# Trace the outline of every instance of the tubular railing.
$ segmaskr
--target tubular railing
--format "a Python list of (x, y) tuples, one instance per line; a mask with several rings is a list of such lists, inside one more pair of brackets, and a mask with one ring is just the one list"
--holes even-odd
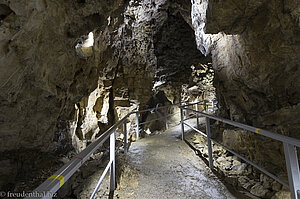
[(76, 171), (81, 167), (83, 163), (87, 161), (92, 154), (110, 137), (110, 159), (95, 188), (90, 198), (92, 199), (95, 195), (105, 176), (110, 169), (110, 191), (114, 191), (116, 186), (115, 175), (115, 138), (115, 131), (122, 125), (124, 125), (124, 152), (127, 153), (127, 118), (132, 114), (136, 114), (136, 136), (137, 140), (139, 139), (140, 129), (140, 125), (146, 123), (139, 123), (139, 113), (151, 112), (156, 111), (163, 109), (164, 117), (158, 118), (154, 120), (164, 119), (166, 122), (166, 127), (168, 129), (167, 118), (175, 114), (167, 114), (168, 107), (177, 106), (181, 104), (173, 104), (166, 106), (158, 107), (130, 113), (128, 114), (111, 127), (104, 133), (95, 141), (91, 143), (88, 147), (74, 157), (45, 181), (39, 186), (31, 193), (25, 198), (51, 198)]
[[(108, 171), (110, 170), (110, 191), (112, 192), (116, 189), (115, 172), (116, 167), (115, 164), (115, 132), (119, 127), (123, 125), (124, 141), (124, 152), (127, 153), (127, 120), (130, 115), (135, 114), (136, 122), (135, 129), (137, 141), (139, 139), (140, 129), (140, 125), (155, 121), (156, 120), (164, 120), (166, 123), (166, 130), (168, 127), (167, 118), (178, 113), (168, 114), (168, 108), (175, 106), (180, 107), (181, 126), (182, 130), (181, 135), (184, 140), (184, 125), (186, 125), (205, 136), (208, 141), (209, 165), (212, 170), (213, 168), (212, 148), (211, 143), (212, 141), (239, 157), (246, 162), (257, 168), (264, 173), (276, 180), (280, 183), (290, 188), (292, 196), (292, 199), (300, 199), (297, 195), (297, 191), (300, 190), (299, 169), (297, 156), (295, 146), (300, 147), (300, 141), (296, 139), (291, 138), (260, 129), (221, 118), (206, 114), (210, 112), (209, 105), (211, 105), (211, 111), (214, 112), (214, 104), (207, 101), (202, 102), (204, 103), (197, 102), (184, 105), (180, 104), (181, 103), (166, 106), (158, 107), (130, 113), (128, 114), (111, 127), (85, 149), (74, 157), (62, 167), (39, 186), (26, 198), (51, 198), (63, 185), (82, 165), (109, 137), (110, 139), (110, 159), (101, 176), (93, 192), (90, 197), (90, 199), (94, 197), (104, 178)], [(289, 184), (284, 182), (274, 175), (250, 161), (223, 145), (212, 139), (210, 133), (210, 123), (209, 119), (213, 119), (219, 121), (244, 129), (284, 142), (284, 148), (287, 166), (288, 170)], [(139, 114), (147, 112), (153, 113), (163, 109), (163, 116), (150, 121), (144, 122), (139, 122)], [(206, 134), (199, 130), (199, 118), (200, 114), (206, 118)], [(196, 116), (197, 122), (197, 129), (183, 121)], [(199, 104), (204, 106), (204, 112), (199, 112), (198, 106)], [(191, 109), (189, 108), (195, 106), (196, 110)], [(191, 112), (195, 114), (190, 114)]]
[[(28, 198), (51, 198), (63, 185), (82, 165), (109, 137), (110, 139), (110, 160), (96, 187), (98, 188), (105, 176), (110, 168), (110, 191), (115, 190), (115, 132), (117, 128), (123, 124), (127, 125), (126, 124), (127, 118), (132, 113), (128, 114), (114, 125), (111, 127), (95, 141), (92, 143), (85, 149), (74, 157), (56, 172), (45, 181), (41, 185), (36, 188)], [(91, 197), (92, 199), (95, 194), (94, 191)]]
[[(274, 133), (258, 128), (236, 122), (204, 113), (198, 111), (196, 105), (196, 110), (190, 109), (190, 105), (180, 105), (181, 118), (182, 140), (184, 140), (184, 124), (207, 138), (208, 153), (209, 165), (210, 169), (213, 169), (212, 142), (222, 147), (251, 165), (283, 185), (290, 189), (292, 199), (300, 199), (300, 176), (298, 160), (296, 147), (300, 147), (300, 140)], [(210, 119), (216, 120), (248, 131), (253, 132), (259, 135), (262, 135), (269, 138), (274, 139), (283, 143), (287, 170), (289, 183), (286, 183), (279, 178), (273, 174), (262, 168), (258, 165), (249, 160), (213, 139), (211, 137), (210, 123)], [(197, 120), (197, 129), (186, 123), (183, 114), (184, 111), (193, 112), (196, 114)], [(199, 130), (199, 121), (198, 116), (200, 115), (204, 116), (206, 121), (206, 134)], [(214, 110), (214, 108), (211, 109)]]

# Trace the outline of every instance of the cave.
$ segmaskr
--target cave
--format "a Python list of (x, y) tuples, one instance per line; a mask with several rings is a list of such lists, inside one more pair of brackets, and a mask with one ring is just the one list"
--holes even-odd
[[(30, 1), (4, 0), (0, 2), (0, 172), (0, 197), (14, 198), (25, 197), (24, 193), (31, 193), (44, 182), (52, 180), (61, 182), (62, 178), (53, 177), (55, 172), (76, 158), (82, 165), (74, 175), (62, 183), (54, 198), (89, 198), (99, 179), (100, 172), (110, 160), (111, 143), (108, 139), (89, 156), (79, 160), (77, 156), (100, 140), (118, 124), (114, 134), (115, 138), (117, 188), (115, 192), (109, 192), (109, 179), (107, 175), (96, 195), (100, 198), (263, 198), (279, 199), (284, 198), (299, 198), (300, 182), (297, 149), (300, 145), (300, 5), (298, 1), (288, 0), (237, 1), (187, 0), (102, 0), (53, 1), (35, 0)], [(163, 165), (158, 176), (152, 171), (159, 163)], [(184, 168), (195, 174), (188, 174), (180, 181)], [(215, 184), (208, 175), (214, 175), (216, 188), (208, 189)], [(227, 121), (238, 124), (244, 129), (229, 125)], [(190, 126), (198, 124), (194, 127), (184, 126), (184, 117)], [(240, 154), (253, 164), (237, 156), (234, 152)], [(196, 131), (205, 132), (206, 139)], [(209, 138), (214, 141), (210, 150)], [(146, 181), (153, 174), (152, 182)], [(232, 150), (220, 147), (216, 142)], [(143, 160), (147, 166), (140, 167)], [(180, 190), (174, 191), (180, 183)], [(157, 191), (152, 190), (156, 183)], [(197, 174), (198, 170), (207, 172)], [(143, 185), (145, 190), (139, 189)]]

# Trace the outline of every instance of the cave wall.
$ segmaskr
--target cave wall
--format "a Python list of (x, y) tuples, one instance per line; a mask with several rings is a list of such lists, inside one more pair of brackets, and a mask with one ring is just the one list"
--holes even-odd
[[(78, 152), (103, 132), (112, 124), (130, 111), (147, 108), (153, 92), (163, 91), (171, 102), (175, 102), (182, 83), (187, 84), (187, 89), (196, 96), (216, 91), (221, 116), (293, 137), (299, 138), (300, 86), (299, 78), (300, 22), (299, 3), (295, 1), (263, 0), (259, 1), (247, 0), (236, 1), (188, 0), (159, 0), (129, 1), (115, 0), (111, 1), (83, 0), (72, 1), (44, 0), (0, 0), (0, 146), (1, 179), (0, 184), (11, 183), (25, 170), (29, 173), (42, 166), (31, 162), (41, 153), (64, 152), (74, 147)], [(282, 155), (281, 146), (247, 136), (244, 140), (244, 144), (254, 143), (250, 151), (256, 153), (263, 151), (262, 155), (251, 157), (259, 162), (264, 162), (264, 156), (268, 156), (270, 151), (261, 147), (269, 145)], [(82, 55), (75, 47), (82, 36), (87, 36), (90, 31), (94, 34), (94, 46), (88, 49), (88, 56)], [(275, 161), (275, 164), (282, 164), (282, 157), (278, 163), (274, 152), (269, 162)], [(152, 90), (155, 83), (165, 79), (165, 83)], [(202, 98), (209, 96), (213, 99), (215, 95), (206, 95)]]
[[(81, 101), (77, 110), (83, 110), (75, 112), (74, 120), (70, 121), (73, 144), (78, 152), (85, 148), (87, 143), (93, 141), (106, 130), (117, 121), (122, 118), (130, 112), (147, 108), (152, 94), (153, 81), (155, 70), (157, 66), (156, 58), (154, 53), (153, 36), (162, 25), (167, 16), (168, 4), (166, 0), (147, 1), (130, 1), (121, 16), (117, 19), (123, 23), (117, 24), (109, 23), (106, 28), (109, 37), (107, 47), (112, 49), (105, 54), (109, 58), (104, 62), (113, 63), (107, 65), (100, 74), (98, 82), (98, 94), (95, 98), (92, 93)], [(134, 129), (135, 119), (135, 115), (131, 115), (126, 126), (131, 135)], [(94, 46), (94, 54), (98, 55), (102, 52), (98, 50), (102, 44), (96, 42)], [(101, 36), (103, 27), (94, 32), (96, 38)], [(117, 133), (117, 138), (123, 138), (121, 131)], [(84, 103), (88, 100), (92, 100), (90, 104)], [(89, 120), (90, 116), (95, 120)], [(108, 111), (103, 112), (103, 108)], [(104, 104), (105, 99), (108, 103)]]
[[(194, 27), (198, 48), (203, 54), (211, 54), (213, 66), (215, 73), (215, 83), (221, 116), (288, 136), (300, 138), (299, 133), (300, 123), (299, 119), (300, 109), (300, 84), (299, 80), (300, 70), (299, 64), (300, 54), (300, 22), (300, 3), (296, 1), (281, 1), (277, 0), (265, 1), (253, 1), (249, 0), (235, 1), (225, 1), (193, 0), (191, 11), (192, 22)], [(281, 144), (265, 139), (261, 136), (248, 135), (244, 137), (240, 134), (239, 139), (243, 139), (238, 148), (252, 159), (275, 173), (284, 170), (284, 158)], [(253, 156), (248, 153), (257, 154)], [(245, 147), (250, 144), (253, 146)]]
[[(155, 92), (162, 91), (166, 94), (167, 98), (173, 103), (178, 103), (180, 95), (182, 91), (182, 85), (188, 89), (192, 88), (195, 92), (196, 90), (195, 96), (206, 96), (211, 90), (204, 88), (204, 83), (198, 83), (208, 75), (205, 72), (206, 70), (212, 72), (212, 68), (208, 66), (211, 61), (211, 57), (202, 55), (198, 50), (195, 40), (194, 30), (185, 20), (177, 8), (170, 8), (168, 19), (167, 19), (158, 33), (154, 37), (155, 53), (157, 61), (157, 68), (154, 80), (155, 82), (153, 87)], [(196, 98), (191, 99), (191, 94), (186, 93), (184, 101), (192, 101)]]
[[(211, 53), (212, 55), (214, 68), (218, 76), (216, 84), (223, 102), (224, 109), (229, 109), (232, 118), (237, 114), (237, 120), (244, 118), (248, 122), (268, 126), (273, 124), (268, 118), (277, 111), (281, 109), (290, 109), (291, 114), (297, 109), (299, 102), (299, 54), (300, 42), (299, 29), (299, 3), (288, 1), (274, 1), (239, 1), (238, 3), (233, 1), (220, 2), (210, 1), (194, 1), (192, 9), (193, 23), (196, 31), (196, 35), (199, 49), (206, 54)], [(274, 121), (278, 124), (287, 125), (289, 121), (282, 117), (282, 121)], [(297, 134), (290, 132), (292, 136)]]
[[(211, 82), (213, 78), (211, 64), (207, 65), (212, 58), (203, 56), (197, 49), (193, 28), (185, 19), (177, 4), (171, 1), (162, 0), (150, 1), (147, 0), (143, 1), (130, 1), (124, 12), (123, 18), (117, 19), (124, 22), (116, 26), (108, 25), (106, 29), (113, 30), (118, 30), (118, 34), (113, 37), (108, 45), (111, 46), (120, 46), (112, 51), (116, 56), (111, 58), (114, 64), (104, 68), (98, 83), (98, 94), (95, 99), (93, 92), (89, 97), (82, 99), (78, 109), (75, 113), (75, 120), (71, 121), (71, 133), (74, 147), (79, 151), (85, 148), (86, 144), (92, 141), (116, 121), (132, 111), (156, 107), (157, 104), (165, 104), (165, 101), (157, 101), (156, 104), (151, 103), (151, 98), (161, 91), (165, 94), (171, 103), (178, 103), (183, 84), (186, 84), (188, 88), (193, 87), (193, 92), (194, 98), (190, 98), (191, 92), (187, 94), (187, 101), (193, 101), (198, 95), (207, 96), (206, 92), (214, 93), (214, 89)], [(135, 124), (135, 117), (133, 114), (126, 125), (130, 133), (136, 129), (132, 126)], [(105, 114), (99, 114), (102, 110), (103, 97), (104, 93), (111, 106), (107, 105)], [(99, 54), (98, 49), (99, 42), (95, 42), (94, 49), (94, 54)], [(204, 86), (204, 82), (207, 81), (207, 75), (210, 76), (210, 85)], [(140, 122), (147, 120), (147, 116), (143, 115)], [(95, 38), (97, 38), (100, 32), (94, 31)], [(107, 118), (100, 122), (100, 117)], [(87, 105), (90, 98), (93, 102)], [(91, 115), (94, 120), (89, 120)], [(122, 134), (118, 133), (121, 139)]]
[[(46, 165), (36, 166), (33, 154), (46, 153), (63, 153), (74, 148), (78, 153), (116, 121), (131, 111), (145, 108), (152, 95), (153, 79), (156, 66), (156, 58), (154, 54), (153, 36), (159, 29), (167, 17), (168, 1), (164, 0), (148, 1), (97, 1), (93, 0), (87, 1), (19, 1), (1, 1), (1, 68), (1, 110), (0, 114), (1, 158), (1, 173), (4, 177), (0, 184), (14, 183), (15, 179), (23, 175), (22, 171), (38, 170)], [(84, 41), (92, 31), (94, 43), (92, 47), (84, 47)], [(9, 181), (5, 180), (14, 172)], [(21, 160), (19, 153), (25, 154)]]
[[(35, 164), (37, 156), (43, 153), (53, 153), (58, 151), (69, 150), (71, 146), (67, 121), (73, 117), (74, 109), (74, 104), (79, 102), (82, 97), (87, 95), (97, 87), (97, 81), (102, 67), (104, 67), (97, 58), (89, 62), (76, 56), (75, 47), (77, 38), (107, 23), (107, 17), (118, 15), (124, 8), (122, 1), (72, 1), (14, 0), (9, 1), (1, 0), (0, 5), (1, 18), (0, 27), (0, 117), (0, 140), (1, 184), (14, 183), (15, 177), (19, 177), (33, 171), (46, 165)], [(98, 50), (102, 56), (107, 48), (102, 48)], [(100, 61), (105, 62), (105, 57)]]

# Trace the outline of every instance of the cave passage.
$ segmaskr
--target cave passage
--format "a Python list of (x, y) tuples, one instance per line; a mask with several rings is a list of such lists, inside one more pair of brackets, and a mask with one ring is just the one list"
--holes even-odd
[[(300, 0), (242, 0), (238, 1), (228, 0), (83, 0), (62, 1), (58, 0), (0, 0), (0, 197), (14, 198), (16, 193), (30, 193), (37, 188), (57, 193), (57, 198), (69, 199), (82, 199), (89, 198), (104, 170), (115, 173), (106, 166), (116, 167), (116, 183), (110, 183), (107, 174), (95, 195), (106, 198), (117, 184), (117, 188), (109, 197), (122, 198), (162, 198), (204, 198), (299, 199), (300, 181), (299, 167), (300, 111)], [(200, 102), (199, 106), (189, 105), (189, 108), (197, 108), (199, 114), (179, 106)], [(115, 150), (116, 160), (110, 153)]]
[[(116, 198), (142, 198), (146, 199), (159, 198), (195, 198), (208, 199), (213, 198), (217, 199), (226, 198), (240, 198), (234, 196), (222, 182), (212, 173), (204, 162), (200, 160), (196, 154), (180, 137), (181, 127), (178, 125), (163, 132), (140, 140), (136, 142), (132, 143), (127, 154), (119, 160), (126, 169), (120, 180), (119, 184), (114, 194)], [(196, 126), (195, 120), (189, 122), (191, 125)], [(200, 122), (202, 125), (205, 121), (203, 117)]]

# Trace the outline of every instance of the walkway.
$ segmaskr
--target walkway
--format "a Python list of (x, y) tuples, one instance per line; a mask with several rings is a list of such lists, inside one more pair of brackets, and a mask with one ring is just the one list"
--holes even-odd
[(124, 162), (130, 169), (131, 175), (125, 174), (127, 175), (121, 177), (120, 184), (115, 193), (115, 198), (142, 199), (185, 199), (189, 198), (196, 199), (230, 199), (235, 198), (220, 181), (210, 170), (200, 158), (196, 156), (193, 150), (191, 150), (187, 144), (179, 139), (180, 129), (180, 125), (168, 130), (161, 134), (154, 135), (135, 142), (131, 145), (129, 151), (124, 157)]

